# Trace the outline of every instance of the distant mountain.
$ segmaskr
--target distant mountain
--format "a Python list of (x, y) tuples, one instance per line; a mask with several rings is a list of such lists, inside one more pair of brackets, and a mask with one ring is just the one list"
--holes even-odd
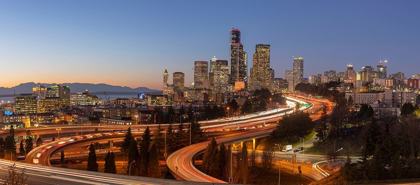
[(32, 88), (41, 85), (47, 87), (54, 85), (61, 85), (63, 86), (68, 85), (70, 88), (71, 93), (82, 92), (84, 92), (86, 88), (88, 89), (90, 93), (100, 93), (104, 92), (115, 93), (121, 92), (119, 93), (130, 93), (128, 94), (134, 93), (149, 92), (160, 91), (158, 90), (150, 89), (146, 87), (131, 88), (126, 86), (116, 86), (100, 83), (102, 84), (80, 83), (64, 83), (60, 84), (52, 83), (54, 84), (29, 82), (27, 83), (23, 83), (14, 87), (9, 88), (1, 87), (0, 88), (0, 95), (13, 95), (15, 90), (16, 95), (17, 94), (26, 93), (30, 93), (32, 92)]

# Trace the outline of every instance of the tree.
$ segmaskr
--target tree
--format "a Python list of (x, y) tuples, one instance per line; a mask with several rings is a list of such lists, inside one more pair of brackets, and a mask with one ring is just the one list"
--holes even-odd
[(122, 152), (125, 152), (127, 155), (130, 145), (131, 141), (135, 139), (134, 138), (131, 132), (131, 128), (130, 126), (127, 130), (125, 137), (124, 137), (121, 149), (122, 149)]
[(32, 137), (31, 132), (30, 130), (27, 130), (25, 142), (25, 147), (26, 153), (30, 153), (28, 152), (32, 151), (33, 147), (33, 141)]
[(184, 108), (183, 105), (180, 109), (179, 113), (180, 119), (180, 124), (181, 122), (182, 124), (183, 120), (182, 116), (186, 113)]
[(148, 175), (151, 177), (155, 178), (159, 178), (161, 175), (161, 173), (159, 165), (159, 161), (157, 148), (155, 144), (152, 144), (152, 145), (149, 151), (150, 159), (149, 157), (148, 170)]
[(6, 178), (4, 182), (5, 185), (26, 185), (27, 178), (28, 178), (25, 171), (25, 168), (21, 168), (19, 172), (16, 168), (16, 164), (12, 164), (14, 165), (9, 166), (8, 173), (6, 174)]
[(145, 143), (147, 151), (150, 147), (150, 145), (151, 139), (149, 127), (147, 126), (145, 131), (142, 137), (142, 141)]
[(60, 160), (61, 164), (65, 164), (65, 157), (64, 150), (61, 151)]
[(89, 148), (89, 153), (87, 167), (87, 171), (96, 171), (96, 172), (98, 171), (98, 167), (96, 153), (95, 148), (93, 144), (91, 144)]
[(174, 145), (174, 149), (175, 149), (174, 151), (179, 149), (184, 147), (187, 146), (187, 139), (186, 134), (183, 130), (184, 126), (183, 123), (180, 123), (178, 128), (178, 132), (174, 134), (174, 139), (173, 141)]
[(52, 137), (52, 141), (55, 141), (55, 137)]
[(370, 106), (368, 106), (368, 108), (364, 116), (366, 118), (372, 118), (374, 115), (374, 111), (372, 107)]
[(22, 139), (20, 143), (19, 153), (22, 155), (22, 154), (25, 155), (25, 151), (23, 141)]
[(97, 126), (94, 131), (95, 133), (99, 133)]
[(407, 103), (403, 104), (403, 105), (401, 109), (401, 115), (406, 116), (411, 115), (414, 111), (415, 110), (414, 106), (410, 103)]
[[(139, 153), (137, 145), (137, 141), (133, 140), (131, 140), (129, 149), (128, 150), (128, 159), (127, 174), (129, 174), (130, 170), (130, 165), (131, 163), (139, 158)], [(133, 168), (132, 166), (131, 171), (133, 172), (129, 175), (134, 174), (135, 174), (135, 167)], [(136, 161), (134, 164), (137, 162), (137, 163), (140, 161)]]
[(370, 124), (367, 125), (367, 131), (365, 135), (364, 143), (364, 147), (362, 151), (363, 158), (366, 159), (373, 155), (376, 149), (376, 146), (378, 146), (380, 142), (380, 138), (381, 134), (379, 125), (377, 124), (375, 119), (373, 118)]
[(149, 156), (148, 149), (145, 143), (145, 142), (142, 141), (140, 144), (140, 148), (139, 161), (139, 174), (142, 176), (147, 176), (148, 174), (148, 170)]
[(352, 96), (350, 96), (347, 103), (348, 103), (348, 106), (351, 107), (354, 105), (354, 101)]
[(105, 157), (105, 167), (104, 172), (107, 173), (111, 173), (115, 174), (116, 172), (116, 168), (114, 156), (113, 152), (108, 151), (108, 152)]
[(241, 111), (242, 114), (246, 114), (254, 112), (253, 111), (253, 109), (252, 102), (248, 99), (247, 98), (242, 106)]
[(228, 109), (233, 113), (237, 111), (239, 107), (238, 104), (235, 99), (233, 99), (229, 102), (228, 102), (227, 106), (231, 109)]
[(365, 115), (368, 109), (368, 105), (366, 104), (362, 104), (360, 109), (357, 115), (360, 119), (361, 118), (365, 117)]
[(217, 152), (217, 157), (218, 173), (218, 177), (224, 180), (226, 180), (228, 176), (228, 167), (227, 169), (228, 163), (228, 154), (225, 145), (223, 143), (220, 145), (220, 149), (218, 153)]
[(42, 141), (41, 137), (39, 137), (36, 142), (37, 147), (41, 146), (43, 143), (43, 139)]
[(284, 116), (282, 119), (279, 120), (277, 127), (271, 134), (272, 138), (276, 141), (278, 142), (282, 142), (293, 143), (298, 141), (299, 139), (304, 137), (309, 134), (313, 130), (314, 126), (312, 120), (309, 116), (309, 114), (301, 112), (298, 112)]
[(217, 143), (214, 137), (212, 140), (206, 148), (204, 153), (203, 155), (202, 166), (202, 170), (204, 173), (208, 173), (210, 165), (211, 157), (214, 154), (214, 150), (217, 150)]
[(200, 127), (200, 124), (196, 121), (192, 121), (190, 127), (188, 129), (188, 134), (192, 133), (191, 134), (192, 141), (190, 142), (193, 144), (205, 141), (207, 140), (206, 136), (203, 133)]
[(16, 157), (16, 147), (14, 137), (13, 137), (10, 135), (6, 137), (5, 144), (5, 154), (4, 158), (7, 159), (14, 160), (18, 159)]
[(211, 154), (209, 155), (208, 160), (208, 174), (211, 176), (218, 178), (220, 178), (219, 173), (220, 175), (220, 170), (219, 165), (217, 160), (217, 156), (219, 152), (217, 145), (216, 145), (214, 149), (213, 149)]
[(157, 129), (154, 132), (153, 142), (156, 146), (158, 153), (159, 156), (163, 156), (162, 153), (162, 151), (164, 147), (164, 137), (162, 133), (160, 132), (162, 132), (161, 125), (159, 124)]
[(238, 164), (239, 169), (241, 174), (242, 180), (242, 184), (247, 184), (248, 182), (249, 169), (248, 168), (248, 154), (246, 144), (244, 144), (242, 148), (242, 152), (240, 153), (241, 157), (241, 159), (239, 163)]
[(0, 137), (0, 158), (3, 158), (4, 156), (5, 148), (4, 144), (5, 145), (4, 141), (2, 137)]
[(266, 146), (265, 146), (263, 151), (262, 158), (262, 164), (264, 169), (266, 169), (271, 170), (274, 156), (274, 152), (272, 151), (270, 147)]

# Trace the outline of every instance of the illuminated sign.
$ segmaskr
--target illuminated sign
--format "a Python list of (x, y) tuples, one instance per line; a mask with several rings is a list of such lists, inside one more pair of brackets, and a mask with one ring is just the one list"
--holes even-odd
[(6, 114), (4, 115), (11, 116), (13, 115), (13, 111), (9, 110), (7, 110), (3, 112)]

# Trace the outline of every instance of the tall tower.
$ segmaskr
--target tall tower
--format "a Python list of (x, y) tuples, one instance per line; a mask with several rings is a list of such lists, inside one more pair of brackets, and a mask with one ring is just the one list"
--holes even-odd
[(163, 74), (163, 87), (167, 87), (168, 85), (168, 79), (169, 75), (167, 71), (167, 70), (166, 68)]
[(352, 64), (348, 64), (347, 67), (347, 69), (345, 73), (345, 82), (348, 83), (354, 83), (356, 80), (356, 72), (355, 72)]
[(272, 89), (271, 88), (272, 82), (271, 82), (274, 71), (270, 68), (270, 45), (261, 44), (257, 44), (259, 45), (256, 45), (256, 49), (254, 54), (253, 57), (253, 66), (251, 69), (251, 79), (252, 83), (256, 83), (264, 87)]
[(208, 89), (208, 62), (206, 61), (195, 61), (194, 64), (194, 87), (197, 88), (204, 88), (206, 85)]
[(294, 58), (293, 67), (293, 78), (294, 76), (293, 85), (293, 90), (296, 86), (296, 85), (302, 82), (303, 82), (304, 63), (304, 61), (302, 57), (296, 57), (298, 58)]
[(245, 60), (245, 55), (243, 49), (243, 45), (241, 42), (241, 31), (238, 29), (231, 28), (230, 41), (230, 46), (231, 44), (230, 52), (231, 58), (230, 56), (231, 64), (231, 68), (230, 83), (233, 84), (237, 81), (241, 81), (245, 79), (247, 75), (247, 64)]

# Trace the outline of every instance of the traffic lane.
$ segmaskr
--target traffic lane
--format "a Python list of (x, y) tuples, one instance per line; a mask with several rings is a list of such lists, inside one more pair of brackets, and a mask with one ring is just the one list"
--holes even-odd
[[(94, 183), (88, 183), (81, 181), (78, 180), (64, 179), (60, 177), (54, 177), (50, 175), (46, 174), (43, 174), (37, 171), (33, 171), (27, 170), (25, 172), (28, 178), (26, 183), (32, 185), (54, 185), (61, 184), (72, 185), (76, 185), (80, 184), (82, 185), (87, 184), (85, 185), (92, 184), (96, 184)], [(9, 168), (6, 166), (0, 166), (0, 176), (4, 179), (5, 179)], [(16, 169), (16, 171), (20, 172), (20, 169)]]

